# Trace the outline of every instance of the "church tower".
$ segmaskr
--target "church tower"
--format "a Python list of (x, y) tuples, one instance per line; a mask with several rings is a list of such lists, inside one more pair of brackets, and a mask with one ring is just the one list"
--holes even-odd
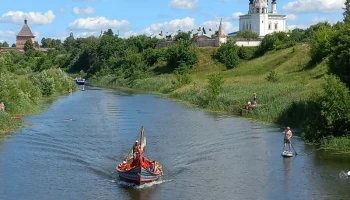
[(222, 23), (222, 19), (221, 18), (220, 22), (217, 36), (215, 42), (215, 46), (222, 46), (220, 45), (227, 42), (227, 36), (225, 35)]
[(245, 30), (249, 30), (259, 34), (260, 37), (263, 37), (268, 34), (278, 31), (286, 31), (286, 15), (277, 14), (277, 0), (272, 0), (271, 6), (271, 10), (269, 12), (268, 0), (249, 0), (249, 9), (248, 14), (239, 17), (239, 23), (240, 25), (239, 30), (241, 31)]

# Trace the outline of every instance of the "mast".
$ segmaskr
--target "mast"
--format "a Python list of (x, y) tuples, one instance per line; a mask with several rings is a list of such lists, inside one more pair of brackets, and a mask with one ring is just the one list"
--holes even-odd
[(142, 125), (141, 129), (140, 138), (140, 147), (138, 156), (139, 158), (138, 157), (139, 167), (139, 173), (138, 182), (141, 183), (142, 175), (142, 169), (143, 163), (141, 159), (144, 157), (141, 155), (143, 152), (142, 148), (144, 133), (144, 128)]

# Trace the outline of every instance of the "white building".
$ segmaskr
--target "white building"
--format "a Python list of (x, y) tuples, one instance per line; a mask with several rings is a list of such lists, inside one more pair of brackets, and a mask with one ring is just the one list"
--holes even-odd
[(239, 16), (239, 30), (241, 31), (246, 30), (250, 30), (259, 34), (260, 37), (263, 37), (268, 34), (275, 32), (286, 32), (286, 15), (277, 14), (277, 7), (276, 0), (272, 0), (272, 3), (270, 13), (268, 10), (268, 0), (249, 0), (249, 9), (248, 14)]

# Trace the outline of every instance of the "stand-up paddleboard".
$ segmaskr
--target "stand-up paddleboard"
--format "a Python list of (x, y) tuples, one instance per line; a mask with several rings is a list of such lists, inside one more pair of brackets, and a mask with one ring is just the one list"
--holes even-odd
[(289, 151), (283, 151), (282, 154), (283, 157), (292, 157), (293, 156), (293, 152)]

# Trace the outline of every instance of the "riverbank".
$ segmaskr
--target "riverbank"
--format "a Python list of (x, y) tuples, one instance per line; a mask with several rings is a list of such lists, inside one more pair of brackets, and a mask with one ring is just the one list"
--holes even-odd
[[(322, 77), (327, 74), (328, 70), (325, 61), (313, 67), (309, 67), (310, 58), (308, 45), (302, 45), (282, 50), (270, 52), (263, 56), (252, 60), (241, 63), (239, 66), (231, 70), (226, 70), (226, 67), (212, 59), (212, 55), (216, 48), (198, 48), (199, 63), (191, 72), (189, 76), (190, 83), (186, 84), (179, 83), (179, 78), (173, 74), (163, 74), (135, 80), (131, 82), (111, 76), (97, 77), (90, 79), (90, 83), (103, 87), (116, 88), (124, 88), (161, 95), (165, 97), (182, 101), (211, 111), (224, 112), (263, 122), (298, 128), (307, 114), (305, 110), (296, 106), (301, 102), (307, 101), (310, 97), (316, 93), (321, 92)], [(224, 83), (222, 91), (215, 102), (207, 103), (205, 97), (208, 83), (207, 78), (209, 74), (219, 74), (223, 77)], [(322, 142), (322, 147), (346, 152), (350, 151), (350, 145), (339, 145), (339, 143), (344, 144), (350, 144), (348, 138), (341, 138), (333, 139), (329, 138)], [(257, 93), (257, 102), (259, 106), (255, 111), (246, 113), (242, 109), (254, 92)], [(276, 81), (268, 81), (267, 77), (272, 74)]]
[(25, 75), (17, 75), (10, 72), (1, 73), (0, 80), (1, 80), (0, 99), (5, 105), (5, 111), (7, 112), (0, 111), (0, 136), (13, 132), (22, 126), (22, 118), (25, 116), (40, 113), (59, 96), (63, 94), (68, 94), (70, 90), (75, 91), (77, 87), (71, 78), (64, 72), (60, 69), (50, 69)]

